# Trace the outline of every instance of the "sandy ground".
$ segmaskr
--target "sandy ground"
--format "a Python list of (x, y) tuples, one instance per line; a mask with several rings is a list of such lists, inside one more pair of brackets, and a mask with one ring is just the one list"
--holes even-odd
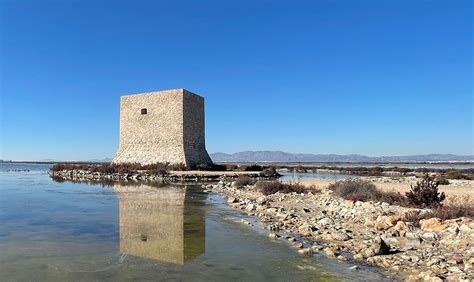
[[(469, 196), (474, 202), (474, 181), (460, 180), (450, 180), (451, 184), (449, 185), (440, 185), (439, 190), (447, 195), (452, 196)], [(381, 190), (388, 191), (394, 191), (402, 193), (402, 194), (410, 190), (410, 185), (416, 183), (416, 181), (409, 179), (405, 179), (403, 183), (393, 182), (383, 182), (382, 183), (383, 179), (371, 179), (378, 180), (373, 183)], [(327, 187), (330, 183), (335, 182), (335, 180), (313, 179), (300, 179), (299, 182), (307, 186), (311, 186), (312, 185), (323, 188), (323, 187)]]

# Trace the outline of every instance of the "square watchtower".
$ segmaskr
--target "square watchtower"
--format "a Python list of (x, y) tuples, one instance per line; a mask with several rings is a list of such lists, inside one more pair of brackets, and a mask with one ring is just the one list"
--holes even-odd
[(212, 163), (205, 146), (205, 127), (204, 98), (184, 89), (175, 89), (134, 95), (122, 96), (120, 100), (120, 146), (112, 163), (139, 163), (143, 165), (160, 162), (174, 164), (185, 164), (189, 169), (199, 164), (207, 164)]

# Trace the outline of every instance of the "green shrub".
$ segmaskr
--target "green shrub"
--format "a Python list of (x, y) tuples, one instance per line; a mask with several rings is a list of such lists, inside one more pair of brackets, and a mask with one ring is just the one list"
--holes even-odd
[(414, 205), (424, 207), (433, 207), (440, 206), (442, 201), (446, 198), (444, 192), (438, 192), (438, 183), (433, 178), (426, 174), (422, 180), (418, 181), (416, 185), (412, 185), (410, 191), (405, 194), (409, 202)]
[(294, 192), (299, 193), (304, 193), (308, 190), (305, 186), (298, 183), (284, 183), (276, 181), (266, 181), (264, 182), (258, 182), (256, 185), (257, 189), (263, 193), (265, 195), (269, 195), (274, 194), (278, 192), (283, 193), (290, 193)]
[(248, 176), (244, 175), (240, 175), (236, 180), (234, 185), (238, 188), (242, 188), (247, 185), (251, 185), (255, 184), (256, 181)]

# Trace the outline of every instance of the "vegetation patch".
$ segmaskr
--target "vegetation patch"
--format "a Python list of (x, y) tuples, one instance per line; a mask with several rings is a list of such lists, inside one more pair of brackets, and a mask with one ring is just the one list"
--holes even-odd
[(234, 184), (236, 188), (242, 188), (245, 186), (250, 185), (254, 185), (256, 182), (257, 181), (248, 176), (242, 175), (236, 179), (236, 180)]
[(470, 169), (468, 170), (463, 171), (459, 170), (449, 170), (445, 173), (445, 177), (449, 179), (457, 179), (470, 180), (474, 180), (474, 169)]
[(132, 174), (142, 172), (148, 172), (152, 174), (157, 174), (162, 175), (166, 174), (170, 171), (182, 171), (186, 169), (185, 164), (180, 164), (172, 165), (168, 163), (158, 163), (147, 165), (142, 165), (138, 163), (111, 164), (94, 164), (88, 163), (72, 164), (68, 164), (60, 163), (54, 165), (51, 169), (51, 171), (76, 170), (82, 170), (92, 172), (104, 173), (111, 174), (115, 173), (126, 174)]
[(448, 179), (455, 179), (474, 180), (474, 169), (470, 168), (466, 169), (452, 169), (430, 168), (426, 168), (422, 167), (418, 168), (394, 167), (352, 167), (330, 166), (325, 165), (315, 166), (305, 166), (299, 165), (297, 166), (282, 165), (275, 167), (278, 169), (285, 169), (290, 172), (309, 173), (316, 173), (321, 170), (325, 170), (336, 171), (340, 173), (365, 176), (382, 176), (385, 174), (390, 174), (397, 173), (403, 176), (421, 174), (433, 173), (441, 175)]
[(439, 185), (449, 185), (450, 183), (448, 179), (446, 177), (442, 176), (438, 176), (436, 179), (436, 181), (437, 181)]
[(329, 185), (328, 189), (332, 190), (337, 195), (345, 199), (355, 201), (366, 201), (385, 202), (390, 204), (394, 204), (403, 206), (407, 206), (407, 201), (405, 197), (401, 194), (397, 192), (383, 192), (378, 190), (376, 186), (372, 183), (368, 181), (359, 179), (348, 179), (346, 180), (338, 181)]
[(419, 226), (420, 220), (423, 220), (433, 218), (438, 218), (442, 220), (456, 219), (462, 217), (474, 218), (474, 206), (473, 208), (469, 202), (468, 204), (462, 205), (455, 204), (453, 205), (450, 204), (436, 207), (431, 209), (427, 212), (411, 211), (405, 214), (404, 221), (410, 222), (414, 224), (415, 226)]
[(196, 166), (196, 170), (203, 171), (226, 171), (227, 169), (225, 165), (221, 165), (212, 163), (213, 164), (200, 164)]
[(355, 179), (351, 179), (335, 182), (328, 187), (337, 195), (345, 199), (355, 201), (363, 201), (384, 202), (405, 207), (416, 208), (431, 208), (428, 212), (413, 211), (406, 214), (404, 220), (416, 224), (421, 220), (436, 217), (443, 220), (464, 217), (474, 218), (474, 207), (469, 196), (461, 197), (450, 197), (446, 200), (446, 195), (438, 190), (439, 182), (432, 177), (425, 175), (423, 179), (412, 186), (411, 190), (404, 195), (397, 192), (386, 192), (378, 190), (374, 184), (365, 180)]

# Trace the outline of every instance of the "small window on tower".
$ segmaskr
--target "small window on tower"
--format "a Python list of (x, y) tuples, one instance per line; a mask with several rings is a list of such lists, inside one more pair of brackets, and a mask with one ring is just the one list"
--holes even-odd
[(147, 113), (147, 109), (146, 108), (142, 108), (141, 110), (141, 114), (144, 115), (148, 114)]

